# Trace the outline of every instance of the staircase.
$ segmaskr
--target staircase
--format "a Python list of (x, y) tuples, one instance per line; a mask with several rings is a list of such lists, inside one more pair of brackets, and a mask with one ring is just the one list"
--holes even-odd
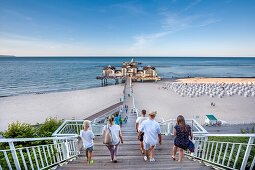
[(118, 163), (112, 163), (110, 160), (110, 155), (109, 151), (106, 147), (102, 142), (102, 137), (96, 137), (94, 143), (94, 149), (92, 159), (94, 160), (94, 164), (87, 164), (85, 154), (81, 153), (80, 157), (72, 161), (68, 162), (68, 164), (62, 166), (57, 169), (64, 169), (68, 170), (75, 169), (138, 169), (198, 169), (213, 169), (206, 166), (202, 163), (197, 162), (187, 159), (189, 158), (184, 158), (182, 163), (178, 163), (177, 161), (173, 161), (171, 158), (173, 142), (173, 138), (169, 136), (162, 136), (162, 146), (157, 146), (155, 152), (155, 156), (156, 162), (151, 163), (143, 161), (144, 154), (141, 154), (140, 149), (139, 141), (137, 139), (137, 134), (135, 130), (135, 124), (136, 116), (129, 113), (128, 116), (129, 118), (127, 124), (124, 124), (123, 128), (121, 129), (123, 134), (124, 144), (120, 144), (119, 148)]
[[(93, 153), (92, 160), (94, 160), (94, 164), (87, 164), (85, 154), (83, 151), (77, 159), (70, 161), (66, 164), (57, 169), (64, 169), (68, 170), (75, 169), (138, 169), (199, 169), (213, 169), (210, 167), (208, 167), (203, 164), (196, 161), (189, 160), (188, 158), (184, 158), (182, 163), (178, 163), (177, 161), (173, 161), (171, 157), (173, 144), (173, 137), (169, 136), (162, 136), (162, 145), (156, 147), (154, 159), (155, 157), (156, 161), (152, 163), (148, 162), (145, 162), (143, 158), (145, 154), (141, 154), (139, 141), (137, 139), (137, 133), (135, 129), (135, 123), (137, 116), (131, 113), (129, 108), (129, 111), (127, 114), (128, 118), (127, 124), (126, 122), (121, 129), (123, 135), (124, 143), (119, 145), (118, 163), (112, 163), (110, 160), (110, 153), (106, 146), (102, 142), (102, 137), (100, 136), (96, 137), (94, 141), (94, 149)], [(132, 97), (127, 97), (130, 92), (130, 78), (126, 83), (125, 94), (126, 98), (124, 102), (130, 108), (133, 108)], [(126, 115), (124, 113), (123, 117)], [(175, 156), (178, 158), (178, 155)]]

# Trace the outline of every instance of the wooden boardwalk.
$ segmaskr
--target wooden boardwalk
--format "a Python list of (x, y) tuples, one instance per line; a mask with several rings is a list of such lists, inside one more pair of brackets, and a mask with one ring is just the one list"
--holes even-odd
[(97, 118), (98, 117), (99, 117), (112, 110), (122, 105), (123, 103), (124, 102), (120, 102), (118, 103), (117, 103), (109, 107), (107, 107), (107, 108), (100, 111), (86, 118), (88, 120), (92, 121), (92, 120)]
[[(162, 145), (156, 147), (155, 156), (156, 162), (151, 163), (143, 161), (144, 154), (141, 154), (140, 149), (139, 142), (137, 139), (137, 133), (135, 127), (136, 115), (131, 114), (129, 109), (129, 111), (127, 114), (129, 118), (127, 123), (123, 126), (121, 130), (123, 134), (124, 144), (120, 144), (119, 151), (118, 159), (118, 163), (112, 163), (110, 160), (110, 155), (109, 151), (106, 147), (102, 142), (102, 137), (96, 137), (94, 143), (94, 149), (92, 159), (94, 160), (94, 164), (87, 165), (85, 155), (83, 152), (76, 160), (71, 161), (67, 164), (57, 168), (60, 169), (64, 169), (68, 170), (77, 169), (123, 169), (169, 169), (212, 169), (211, 167), (208, 167), (201, 163), (184, 158), (182, 163), (178, 163), (177, 161), (173, 161), (171, 158), (173, 142), (173, 138), (169, 136), (162, 136)], [(132, 98), (127, 96), (123, 104), (125, 104), (132, 108)], [(129, 82), (127, 82), (126, 91), (126, 97), (130, 91)]]

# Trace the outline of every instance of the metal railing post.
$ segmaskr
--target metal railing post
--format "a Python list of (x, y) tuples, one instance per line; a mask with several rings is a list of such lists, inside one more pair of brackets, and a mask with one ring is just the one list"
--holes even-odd
[(21, 169), (17, 155), (15, 147), (13, 142), (11, 140), (9, 143), (8, 141), (11, 151), (12, 155), (15, 165), (16, 169), (19, 170)]
[(243, 160), (240, 170), (244, 170), (246, 166), (248, 160), (248, 156), (249, 157), (253, 142), (254, 142), (254, 137), (250, 137), (249, 140), (249, 142), (248, 142), (245, 154)]

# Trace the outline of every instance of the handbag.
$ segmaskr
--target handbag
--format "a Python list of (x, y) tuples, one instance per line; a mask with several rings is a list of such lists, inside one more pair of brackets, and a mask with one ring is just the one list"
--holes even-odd
[(81, 151), (83, 150), (84, 146), (83, 147), (83, 142), (81, 136), (78, 136), (78, 150)]
[(189, 147), (188, 148), (190, 152), (194, 152), (194, 147), (195, 149), (193, 142), (191, 141), (189, 141)]
[(111, 131), (109, 127), (109, 125), (107, 125), (106, 128), (103, 138), (103, 144), (111, 145), (112, 143), (112, 136)]

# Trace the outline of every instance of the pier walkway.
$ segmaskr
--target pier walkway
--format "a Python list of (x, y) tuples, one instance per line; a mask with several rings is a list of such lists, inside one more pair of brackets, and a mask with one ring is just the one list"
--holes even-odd
[(86, 118), (88, 120), (92, 121), (92, 120), (97, 118), (98, 117), (99, 117), (112, 110), (122, 105), (123, 103), (124, 102), (121, 102), (117, 103), (102, 110)]
[(87, 164), (85, 155), (83, 152), (76, 160), (70, 161), (66, 164), (62, 166), (58, 167), (58, 169), (64, 169), (68, 170), (79, 169), (122, 169), (137, 169), (135, 170), (142, 169), (211, 169), (211, 167), (208, 167), (203, 164), (196, 161), (189, 160), (188, 158), (184, 158), (182, 163), (178, 163), (177, 161), (173, 161), (171, 158), (173, 142), (173, 137), (169, 136), (162, 136), (162, 145), (157, 147), (155, 151), (155, 156), (156, 162), (150, 163), (143, 160), (144, 155), (140, 151), (140, 147), (139, 142), (137, 139), (137, 133), (135, 129), (135, 122), (137, 117), (129, 111), (133, 108), (133, 104), (132, 97), (128, 97), (128, 94), (130, 94), (130, 78), (126, 82), (125, 95), (126, 97), (123, 103), (129, 106), (129, 110), (127, 114), (128, 120), (126, 124), (124, 124), (121, 130), (123, 135), (124, 144), (120, 144), (119, 148), (118, 163), (112, 163), (110, 160), (110, 155), (109, 151), (106, 146), (102, 142), (102, 137), (100, 136), (96, 137), (94, 143), (94, 149), (92, 159), (94, 160), (94, 164)]

